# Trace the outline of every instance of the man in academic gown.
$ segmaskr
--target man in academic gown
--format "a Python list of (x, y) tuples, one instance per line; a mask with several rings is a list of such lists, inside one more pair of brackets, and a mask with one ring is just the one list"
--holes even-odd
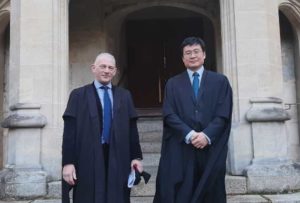
[(113, 86), (111, 82), (116, 73), (116, 65), (114, 57), (108, 53), (103, 53), (98, 55), (91, 69), (95, 79), (93, 83), (76, 89), (71, 92), (67, 106), (63, 115), (64, 123), (64, 127), (62, 151), (63, 178), (62, 183), (62, 202), (65, 203), (69, 202), (69, 190), (73, 187), (73, 203), (126, 203), (130, 202), (130, 191), (127, 185), (128, 176), (135, 166), (140, 173), (144, 170), (141, 163), (142, 155), (136, 123), (137, 117), (130, 92), (120, 87)]
[(169, 79), (166, 85), (163, 112), (164, 125), (161, 155), (156, 186), (155, 203), (222, 203), (226, 202), (225, 180), (227, 148), (227, 144), (231, 126), (232, 102), (232, 91), (229, 83), (227, 79), (224, 75), (205, 70), (203, 65), (206, 56), (205, 51), (205, 45), (202, 39), (194, 37), (188, 37), (182, 43), (182, 60), (187, 69), (186, 71)]

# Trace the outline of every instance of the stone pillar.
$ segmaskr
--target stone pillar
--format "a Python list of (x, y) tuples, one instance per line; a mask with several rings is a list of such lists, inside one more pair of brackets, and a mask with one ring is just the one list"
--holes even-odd
[(40, 105), (26, 103), (28, 104), (16, 104), (10, 108), (12, 112), (11, 115), (2, 122), (2, 127), (9, 128), (9, 136), (7, 142), (8, 156), (7, 158), (6, 169), (0, 173), (1, 179), (1, 189), (0, 193), (1, 197), (6, 198), (19, 197), (24, 198), (42, 196), (46, 195), (46, 174), (42, 169), (40, 152), (41, 150), (41, 129), (45, 126), (46, 122), (45, 116), (41, 115), (39, 111), (40, 109)]
[(279, 192), (300, 189), (300, 165), (295, 163), (288, 159), (288, 147), (285, 121), (290, 119), (289, 114), (283, 109), (282, 100), (277, 98), (258, 98), (254, 99), (251, 99), (252, 106), (246, 114), (247, 121), (251, 122), (253, 150), (254, 152), (252, 163), (246, 170), (248, 192)]
[(8, 77), (9, 85), (8, 103), (11, 107), (7, 117), (3, 122), (3, 126), (9, 129), (5, 141), (5, 168), (0, 174), (4, 190), (1, 191), (2, 196), (18, 198), (30, 198), (38, 196), (43, 196), (47, 194), (47, 185), (46, 181), (58, 181), (61, 177), (61, 168), (62, 114), (65, 107), (68, 94), (68, 85), (69, 81), (68, 68), (68, 0), (31, 0), (27, 1), (11, 1), (11, 36), (10, 57)]
[(254, 0), (250, 1), (230, 0), (220, 1), (221, 14), (223, 62), (224, 72), (230, 80), (234, 94), (234, 101), (232, 130), (229, 142), (228, 167), (228, 173), (235, 175), (243, 175), (244, 169), (251, 163), (253, 155), (253, 151), (251, 143), (252, 135), (251, 126), (245, 116), (251, 105), (248, 100), (255, 97), (275, 97), (282, 98), (283, 86), (281, 58), (280, 39), (278, 12), (278, 2), (274, 1), (268, 1)]

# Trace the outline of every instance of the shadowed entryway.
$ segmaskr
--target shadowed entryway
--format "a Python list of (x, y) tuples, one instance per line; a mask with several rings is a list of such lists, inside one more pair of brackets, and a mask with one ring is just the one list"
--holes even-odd
[[(140, 10), (138, 13), (129, 15), (125, 24), (126, 29), (127, 67), (126, 73), (128, 80), (128, 87), (132, 93), (136, 107), (140, 109), (151, 109), (160, 108), (163, 102), (164, 88), (167, 80), (171, 77), (185, 70), (181, 58), (180, 44), (185, 37), (192, 36), (197, 36), (202, 38), (206, 41), (207, 45), (208, 54), (205, 66), (208, 69), (215, 70), (216, 65), (215, 56), (214, 34), (212, 24), (204, 17), (198, 14), (188, 12), (182, 9), (178, 9), (161, 7), (152, 8), (145, 12), (144, 15), (149, 15), (149, 18), (141, 17)], [(183, 18), (179, 13), (184, 13)], [(170, 16), (167, 15), (169, 12)]]

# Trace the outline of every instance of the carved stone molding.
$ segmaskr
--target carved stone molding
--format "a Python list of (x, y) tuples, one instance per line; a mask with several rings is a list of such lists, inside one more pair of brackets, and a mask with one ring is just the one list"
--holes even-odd
[(293, 24), (294, 24), (294, 20), (295, 18), (298, 22), (299, 24), (300, 20), (300, 2), (297, 0), (289, 0), (285, 2), (283, 2), (279, 5), (279, 9), (284, 12), (286, 16), (290, 19)]
[(0, 11), (5, 10), (10, 10), (10, 0), (2, 0), (0, 3)]
[(46, 125), (47, 121), (46, 117), (38, 112), (41, 107), (39, 104), (25, 103), (19, 103), (17, 104), (13, 105), (9, 108), (13, 113), (6, 118), (0, 125), (4, 128), (42, 128)]
[(218, 15), (219, 7), (219, 1), (215, 0), (204, 0), (198, 1), (200, 0), (184, 0), (186, 1), (180, 0), (165, 0), (155, 1), (155, 2), (151, 0), (127, 0), (123, 1), (117, 0), (105, 0), (103, 4), (104, 4), (104, 9), (105, 16), (108, 16), (123, 9), (124, 9), (137, 6), (137, 4), (140, 5), (144, 4), (147, 5), (161, 6), (166, 5), (174, 5), (176, 8), (176, 5), (181, 5), (185, 4), (186, 5), (190, 5), (194, 7), (203, 8), (203, 10), (208, 11), (208, 13), (211, 13), (213, 17), (214, 16)]
[(250, 122), (276, 122), (285, 121), (290, 119), (290, 116), (287, 111), (283, 108), (282, 104), (282, 100), (278, 98), (268, 97), (270, 98), (256, 98), (250, 99), (251, 104), (252, 102), (252, 106), (249, 110), (246, 115), (246, 119)]
[(298, 7), (299, 10), (300, 8), (300, 4), (299, 0), (289, 0), (291, 3), (297, 7)]

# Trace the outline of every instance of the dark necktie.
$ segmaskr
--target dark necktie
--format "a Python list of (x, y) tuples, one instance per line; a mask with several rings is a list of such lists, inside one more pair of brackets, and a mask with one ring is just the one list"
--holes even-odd
[(199, 85), (199, 73), (195, 72), (193, 74), (193, 88), (196, 99), (198, 95)]
[(103, 127), (103, 131), (102, 135), (104, 139), (105, 143), (109, 143), (110, 132), (112, 120), (112, 107), (111, 102), (108, 91), (109, 87), (105, 86), (100, 87), (104, 90), (103, 100), (104, 104), (103, 105), (104, 107), (103, 112), (104, 110)]

